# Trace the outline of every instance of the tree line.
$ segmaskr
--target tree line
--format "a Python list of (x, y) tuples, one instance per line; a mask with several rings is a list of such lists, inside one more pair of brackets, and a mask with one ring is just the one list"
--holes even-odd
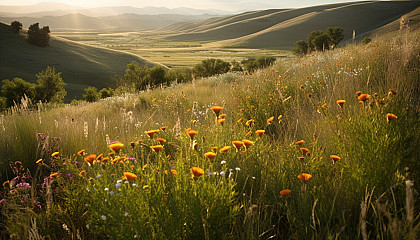
[(306, 43), (304, 40), (300, 40), (295, 43), (296, 47), (294, 50), (295, 54), (300, 55), (304, 55), (310, 52), (317, 51), (323, 51), (335, 48), (344, 38), (344, 29), (341, 27), (328, 27), (325, 32), (318, 30), (313, 31), (308, 34)]
[[(37, 46), (44, 47), (49, 45), (50, 37), (50, 31), (49, 26), (45, 26), (41, 28), (39, 27), (39, 23), (35, 23), (31, 25), (28, 27), (27, 38), (29, 43)], [(23, 24), (18, 21), (13, 21), (10, 26), (10, 31), (17, 34), (21, 33), (21, 32), (23, 28)]]

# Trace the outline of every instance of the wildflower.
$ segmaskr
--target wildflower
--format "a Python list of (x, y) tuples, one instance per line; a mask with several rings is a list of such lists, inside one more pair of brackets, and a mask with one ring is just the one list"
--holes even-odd
[(36, 165), (37, 164), (41, 163), (43, 159), (39, 159), (36, 161)]
[(240, 171), (241, 169), (238, 167), (235, 168), (236, 171)]
[(361, 91), (357, 91), (356, 94), (358, 96), (359, 96), (363, 93)]
[(96, 158), (96, 160), (101, 160), (103, 156), (103, 154), (99, 154)]
[(152, 130), (145, 132), (152, 140), (154, 135), (154, 134), (159, 132), (159, 130), (155, 129), (157, 130)]
[(88, 180), (90, 182), (94, 180), (91, 176)]
[(237, 124), (241, 123), (243, 120), (241, 117), (240, 119), (236, 121)]
[(222, 114), (218, 117), (224, 119), (226, 116), (226, 114)]
[(283, 116), (284, 115), (279, 115), (277, 119), (280, 121), (278, 122), (280, 122)]
[(301, 151), (303, 155), (309, 155), (310, 154), (310, 150), (306, 148), (300, 148)]
[(216, 157), (216, 153), (212, 152), (208, 152), (203, 155), (208, 158), (208, 159), (212, 161)]
[(117, 153), (124, 147), (124, 144), (120, 143), (121, 142), (117, 142), (112, 144), (108, 147), (111, 149), (111, 150)]
[(78, 150), (77, 155), (81, 156), (84, 155), (84, 154), (86, 150), (84, 149), (83, 149), (79, 151)]
[(193, 177), (197, 177), (197, 178), (203, 175), (204, 174), (204, 170), (202, 168), (198, 167), (193, 167), (190, 169), (191, 173), (195, 176)]
[(83, 170), (81, 171), (80, 171), (78, 175), (81, 177), (83, 176), (84, 173), (85, 175), (86, 171), (87, 170)]
[(96, 177), (97, 179), (101, 177), (101, 174), (98, 174)]
[(333, 163), (334, 163), (342, 158), (336, 155), (330, 155), (330, 157), (333, 161)]
[(210, 108), (216, 115), (217, 119), (219, 116), (219, 114), (222, 109), (223, 111), (223, 107), (218, 106), (214, 106)]
[(195, 124), (197, 121), (198, 120), (190, 120), (191, 124)]
[(165, 131), (167, 128), (167, 126), (162, 126), (160, 129), (160, 130)]
[(84, 160), (90, 164), (93, 164), (93, 162), (96, 158), (96, 154), (90, 154), (90, 155), (84, 158)]
[(260, 138), (265, 132), (265, 130), (256, 130), (255, 134), (256, 133)]
[(254, 121), (255, 120), (251, 119), (246, 122), (246, 126), (250, 126)]
[(56, 152), (52, 153), (51, 157), (55, 157), (59, 155), (59, 152)]
[(135, 144), (137, 144), (135, 142), (131, 142), (130, 144), (133, 149), (135, 148)]
[(115, 152), (110, 152), (108, 155), (112, 157), (113, 156), (115, 155)]
[(268, 118), (267, 121), (268, 124), (271, 124), (274, 119), (273, 115), (272, 117)]
[(106, 158), (102, 158), (101, 162), (108, 162), (109, 158), (110, 157), (104, 157)]
[(312, 175), (307, 173), (302, 173), (298, 175), (298, 178), (304, 182), (305, 182), (309, 181), (312, 177)]
[(137, 177), (138, 176), (133, 173), (127, 172), (125, 172), (123, 173), (125, 177), (128, 181), (132, 181), (136, 179)]
[(370, 98), (370, 95), (366, 94), (360, 94), (362, 95), (358, 96), (359, 101), (360, 101), (364, 102)]
[(302, 145), (306, 142), (304, 140), (300, 140), (295, 143), (297, 145)]
[(6, 180), (3, 184), (3, 187), (7, 187), (5, 186), (7, 185), (11, 182), (7, 180), (7, 182)]
[(302, 90), (304, 89), (304, 85), (300, 85), (299, 89)]
[(307, 96), (309, 98), (313, 97), (312, 96), (312, 93), (308, 93)]
[(198, 134), (198, 131), (189, 129), (188, 131), (187, 129), (187, 135), (189, 135), (192, 141), (194, 137), (194, 136)]
[(56, 173), (51, 173), (50, 175), (50, 179), (51, 178), (57, 177), (59, 173), (55, 172)]
[[(170, 171), (173, 175), (177, 175), (177, 171), (175, 169), (171, 169)], [(165, 170), (165, 174), (168, 174), (168, 170)]]
[(142, 140), (140, 139), (136, 141), (138, 142), (136, 143), (141, 144), (142, 142)]
[(222, 147), (219, 151), (220, 153), (224, 153), (228, 152), (231, 148), (230, 146), (226, 146)]
[(161, 143), (159, 144), (164, 144), (166, 141), (166, 139), (160, 138), (155, 139)]
[(158, 152), (162, 150), (163, 150), (163, 146), (161, 145), (156, 145), (154, 146), (150, 146), (150, 147), (153, 151)]
[(124, 215), (124, 216), (128, 216), (129, 214), (127, 211)]
[(245, 144), (241, 141), (232, 141), (232, 143), (235, 147), (237, 151)]
[(389, 91), (389, 94), (396, 95), (397, 95), (397, 91), (393, 90), (394, 89), (389, 89), (388, 93)]
[(223, 165), (227, 163), (225, 162), (227, 161), (223, 160), (221, 161), (221, 165)]
[(226, 173), (223, 171), (221, 171), (220, 174), (222, 177), (225, 177)]
[(104, 188), (104, 191), (109, 191), (109, 188)]
[(250, 131), (246, 133), (245, 136), (246, 137), (251, 134), (252, 134), (252, 131)]
[(344, 100), (337, 100), (337, 105), (338, 103), (339, 107), (341, 107), (347, 102)]
[(297, 158), (301, 161), (302, 161), (306, 158), (304, 156), (300, 156)]
[(327, 103), (325, 103), (320, 107), (325, 108), (327, 107)]
[(255, 143), (249, 140), (243, 139), (242, 141), (245, 146), (246, 150), (247, 149), (253, 145)]
[(223, 126), (225, 121), (225, 119), (221, 118), (223, 119), (219, 119), (217, 122), (221, 125)]
[(121, 187), (121, 183), (119, 182), (117, 182), (115, 186), (116, 186), (116, 189), (119, 189)]
[(106, 221), (105, 220), (107, 219), (105, 215), (103, 215), (101, 216), (102, 220)]
[(197, 150), (198, 142), (197, 144), (196, 140), (194, 140), (192, 145), (192, 149), (195, 150)]
[(284, 189), (280, 191), (280, 195), (284, 197), (288, 196), (290, 194), (291, 190), (289, 189)]
[(391, 113), (387, 113), (389, 114), (386, 114), (387, 121), (389, 124), (389, 122), (397, 119), (397, 116)]

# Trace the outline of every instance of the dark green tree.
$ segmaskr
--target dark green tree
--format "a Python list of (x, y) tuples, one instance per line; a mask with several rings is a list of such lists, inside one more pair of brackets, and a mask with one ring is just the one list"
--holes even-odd
[(193, 70), (196, 75), (200, 77), (207, 77), (219, 74), (227, 73), (230, 69), (230, 63), (224, 61), (220, 59), (205, 59), (207, 60), (203, 60), (200, 64), (195, 65)]
[(18, 21), (13, 21), (10, 26), (10, 30), (15, 33), (19, 33), (22, 29), (23, 25)]
[(313, 42), (314, 39), (320, 36), (324, 35), (323, 31), (319, 30), (314, 30), (316, 31), (313, 31), (309, 33), (307, 38), (308, 50), (311, 51), (316, 51), (316, 47)]
[(166, 73), (166, 69), (161, 66), (155, 66), (149, 69), (148, 70), (148, 80), (149, 86), (153, 88), (162, 84), (169, 85), (165, 77)]
[(106, 98), (111, 97), (114, 95), (114, 89), (110, 88), (104, 88), (100, 90), (99, 93), (99, 97), (102, 99)]
[(2, 95), (6, 100), (6, 107), (10, 107), (14, 105), (15, 104), (19, 104), (21, 103), (21, 99), (26, 95), (29, 99), (34, 99), (35, 93), (35, 84), (30, 83), (20, 78), (16, 77), (11, 81), (7, 79), (3, 81), (3, 85), (1, 91)]
[(333, 50), (344, 38), (344, 29), (341, 27), (330, 27), (326, 29), (326, 34), (328, 35), (329, 39), (330, 46)]
[(276, 58), (274, 57), (265, 57), (261, 56), (256, 59), (256, 60), (258, 68), (265, 68), (271, 66), (276, 60)]
[(45, 70), (37, 74), (36, 73), (37, 80), (37, 84), (35, 88), (36, 90), (36, 100), (44, 102), (63, 102), (64, 98), (68, 92), (64, 89), (65, 85), (66, 85), (61, 77), (61, 72), (57, 73), (55, 72), (55, 68), (48, 66)]
[(235, 61), (234, 59), (231, 64), (232, 68), (231, 66), (231, 71), (234, 72), (242, 72), (243, 70), (243, 69), (240, 64), (240, 63)]
[(88, 102), (94, 102), (98, 101), (99, 97), (99, 94), (96, 87), (91, 86), (83, 90), (86, 92), (82, 95), (84, 100)]
[(28, 30), (28, 40), (31, 44), (42, 47), (48, 46), (50, 39), (50, 31), (48, 26), (44, 26), (41, 30), (39, 27), (39, 23), (35, 23), (30, 26)]
[(173, 82), (178, 83), (184, 83), (191, 82), (192, 80), (193, 72), (191, 69), (187, 68), (183, 68), (179, 69), (173, 69), (166, 71), (166, 75), (165, 78), (166, 78), (168, 82), (173, 83)]
[(293, 49), (294, 53), (297, 55), (302, 56), (307, 54), (308, 50), (308, 45), (304, 40), (300, 40), (295, 43), (296, 47), (297, 48)]
[(0, 112), (3, 112), (7, 107), (6, 98), (0, 96)]
[(127, 70), (126, 68), (125, 73), (119, 84), (119, 85), (124, 86), (129, 88), (133, 88), (138, 91), (143, 90), (145, 90), (148, 84), (147, 77), (148, 79), (148, 70), (147, 66), (140, 66), (138, 62), (134, 61), (127, 65)]

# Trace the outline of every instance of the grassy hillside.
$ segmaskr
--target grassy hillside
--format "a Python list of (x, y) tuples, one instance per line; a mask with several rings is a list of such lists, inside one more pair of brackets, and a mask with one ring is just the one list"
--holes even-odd
[(220, 18), (209, 21), (204, 21), (200, 24), (182, 26), (178, 25), (174, 26), (174, 30), (181, 30), (185, 32), (166, 37), (171, 40), (186, 41), (221, 41), (213, 45), (234, 47), (257, 48), (273, 48), (288, 49), (292, 48), (297, 40), (305, 40), (308, 33), (314, 30), (324, 30), (328, 27), (333, 26), (340, 26), (344, 28), (345, 32), (345, 40), (351, 39), (353, 28), (358, 36), (368, 33), (389, 23), (394, 21), (403, 15), (414, 10), (420, 6), (420, 1), (396, 1), (386, 2), (382, 1), (378, 2), (366, 1), (368, 2), (348, 3), (318, 6), (308, 8), (273, 11), (275, 10), (255, 12), (250, 15), (240, 15), (236, 17)]
[(35, 74), (40, 72), (48, 66), (54, 66), (57, 72), (62, 72), (62, 78), (67, 84), (66, 89), (68, 93), (66, 100), (68, 101), (74, 98), (81, 98), (84, 87), (93, 86), (100, 88), (114, 86), (114, 77), (123, 75), (127, 64), (132, 61), (143, 62), (151, 65), (153, 64), (135, 55), (122, 52), (88, 46), (52, 36), (50, 46), (43, 48), (30, 45), (24, 37), (13, 34), (8, 30), (8, 25), (0, 23), (0, 80), (20, 77), (29, 82), (36, 82)]

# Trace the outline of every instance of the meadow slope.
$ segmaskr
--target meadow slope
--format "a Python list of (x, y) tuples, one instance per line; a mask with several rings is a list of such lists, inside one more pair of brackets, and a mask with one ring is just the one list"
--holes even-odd
[(115, 76), (122, 76), (128, 63), (135, 61), (153, 66), (154, 64), (145, 60), (140, 57), (133, 54), (101, 48), (94, 47), (52, 36), (49, 46), (44, 48), (34, 46), (28, 43), (24, 37), (13, 34), (9, 31), (7, 24), (0, 23), (0, 80), (18, 77), (22, 78), (26, 81), (31, 82), (36, 82), (36, 73), (40, 72), (48, 66), (54, 66), (57, 72), (62, 72), (62, 78), (67, 85), (65, 88), (67, 91), (66, 101), (76, 98), (80, 99), (84, 89), (90, 86), (94, 86), (100, 89), (104, 87), (115, 87)]

